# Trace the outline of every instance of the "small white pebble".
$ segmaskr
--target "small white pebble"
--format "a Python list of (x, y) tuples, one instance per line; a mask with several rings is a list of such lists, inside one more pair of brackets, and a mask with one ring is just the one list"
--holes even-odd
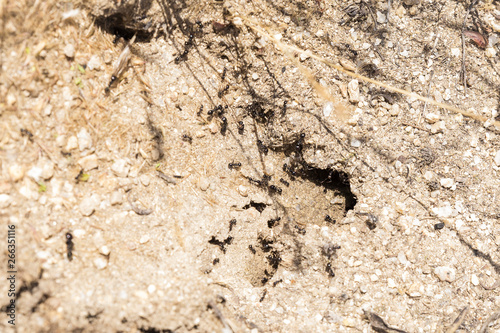
[(99, 251), (101, 254), (106, 256), (110, 254), (110, 249), (105, 245), (103, 246), (101, 246), (99, 250)]
[(451, 282), (455, 281), (456, 277), (455, 269), (445, 266), (439, 266), (434, 269), (434, 272), (439, 279), (439, 280), (444, 281)]
[(147, 235), (144, 235), (140, 238), (139, 243), (141, 244), (143, 244), (147, 243), (150, 239), (151, 238)]
[(437, 114), (433, 113), (429, 113), (425, 115), (425, 119), (428, 123), (432, 124), (437, 122), (438, 120), (439, 122), (440, 116)]
[(130, 167), (127, 160), (123, 159), (118, 159), (120, 160), (115, 161), (111, 167), (111, 169), (116, 176), (126, 178), (130, 170)]
[(16, 164), (12, 164), (14, 165), (9, 166), (9, 174), (12, 180), (12, 181), (16, 182), (24, 178), (25, 170), (23, 165)]
[(75, 55), (75, 49), (74, 45), (70, 44), (68, 44), (64, 47), (63, 51), (66, 57), (71, 58), (73, 58)]
[(248, 196), (248, 189), (245, 185), (241, 185), (238, 187), (238, 191), (241, 196), (246, 197)]
[(202, 191), (206, 191), (210, 186), (210, 184), (209, 180), (205, 177), (200, 177), (198, 184), (200, 188)]
[(103, 269), (107, 267), (108, 262), (105, 258), (101, 257), (99, 257), (94, 260), (94, 264), (97, 269)]
[(388, 281), (388, 287), (391, 288), (396, 288), (396, 284), (394, 280), (392, 278), (388, 278), (387, 283)]
[(442, 178), (440, 181), (441, 186), (445, 188), (452, 188), (455, 183), (453, 179), (449, 178)]
[(495, 155), (494, 159), (494, 163), (498, 166), (500, 167), (500, 150), (498, 150)]
[(472, 273), (471, 279), (471, 283), (475, 286), (479, 285), (479, 280), (477, 275), (473, 274)]
[(82, 151), (86, 149), (90, 149), (92, 146), (92, 139), (88, 131), (84, 128), (83, 128), (78, 132), (77, 136), (78, 140), (78, 146), (81, 152)]
[(255, 81), (259, 79), (259, 75), (257, 73), (253, 73), (252, 75), (252, 79)]
[(152, 284), (150, 285), (149, 285), (147, 289), (149, 294), (153, 294), (156, 290), (156, 286)]

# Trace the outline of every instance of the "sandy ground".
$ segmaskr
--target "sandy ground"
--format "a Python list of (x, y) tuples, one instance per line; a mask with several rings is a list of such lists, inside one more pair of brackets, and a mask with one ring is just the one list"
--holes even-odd
[[(500, 216), (499, 58), (500, 4), (483, 0), (473, 6), (463, 1), (336, 1), (98, 1), (72, 2), (3, 0), (1, 4), (0, 149), (0, 201), (2, 281), (8, 278), (8, 226), (15, 225), (15, 297), (9, 297), (10, 283), (0, 283), (0, 332), (499, 332)], [(9, 325), (7, 313), (11, 298), (16, 302), (16, 326)], [(348, 74), (346, 70), (383, 83), (388, 87)], [(391, 91), (391, 87), (417, 93), (409, 96)], [(461, 110), (435, 106), (436, 100)]]

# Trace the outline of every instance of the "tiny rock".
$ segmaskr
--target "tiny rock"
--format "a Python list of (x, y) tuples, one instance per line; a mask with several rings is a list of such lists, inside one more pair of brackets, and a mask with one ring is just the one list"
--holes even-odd
[(77, 162), (84, 171), (87, 171), (92, 170), (98, 168), (98, 159), (96, 155), (95, 154), (91, 154), (91, 155), (86, 156), (78, 160)]
[(68, 44), (64, 47), (63, 51), (66, 57), (71, 58), (73, 58), (75, 55), (75, 49), (74, 45), (70, 44)]
[(349, 82), (347, 87), (348, 89), (350, 103), (358, 103), (360, 100), (359, 84), (358, 80), (354, 79)]
[(38, 182), (41, 180), (42, 176), (42, 172), (43, 172), (42, 168), (38, 167), (34, 166), (36, 167), (32, 167), (28, 172), (27, 175), (31, 178), (36, 182)]
[(115, 161), (111, 167), (111, 169), (116, 176), (126, 178), (130, 170), (130, 165), (129, 165), (127, 160), (123, 159), (118, 159), (120, 160)]
[(78, 146), (81, 152), (82, 151), (86, 149), (90, 149), (92, 146), (92, 139), (88, 131), (84, 128), (82, 128), (77, 135), (78, 141)]
[(87, 68), (90, 70), (99, 70), (101, 66), (101, 62), (99, 57), (97, 55), (93, 55), (90, 59), (87, 64)]
[(356, 138), (352, 138), (350, 144), (353, 147), (357, 148), (361, 146), (361, 142), (360, 140)]
[(65, 149), (66, 153), (67, 152), (71, 151), (77, 148), (78, 146), (78, 140), (76, 136), (71, 136), (67, 141)]
[(326, 102), (324, 105), (323, 109), (323, 113), (324, 117), (330, 117), (330, 116), (332, 113), (334, 107), (333, 102)]
[(471, 283), (475, 286), (479, 285), (479, 279), (477, 275), (473, 274), (472, 273), (471, 279)]
[(216, 134), (217, 133), (219, 129), (217, 124), (215, 122), (211, 122), (208, 126), (209, 129), (212, 134)]
[(108, 262), (105, 258), (101, 257), (99, 257), (94, 260), (94, 264), (97, 269), (103, 269), (107, 267), (108, 263)]
[(443, 121), (439, 121), (433, 124), (432, 123), (431, 129), (431, 133), (436, 134), (434, 133), (442, 132), (446, 129), (445, 122)]
[(252, 75), (252, 79), (255, 81), (259, 79), (259, 75), (257, 73), (253, 73)]
[(148, 186), (149, 186), (151, 179), (148, 175), (144, 174), (139, 177), (142, 184), (147, 187)]
[(498, 150), (495, 155), (494, 159), (494, 163), (498, 166), (500, 167), (500, 150)]
[(122, 203), (123, 201), (123, 196), (122, 192), (118, 191), (114, 191), (111, 195), (110, 198), (110, 204), (113, 205), (117, 205)]
[(248, 188), (246, 186), (242, 185), (241, 184), (238, 188), (238, 191), (241, 196), (246, 197), (248, 196)]
[(429, 113), (425, 115), (425, 119), (428, 123), (433, 124), (440, 120), (440, 116), (437, 114), (433, 113)]
[(398, 104), (393, 104), (390, 109), (389, 112), (391, 116), (398, 116), (400, 112), (400, 108)]
[(47, 161), (43, 164), (42, 169), (41, 177), (46, 180), (47, 180), (53, 177), (54, 173), (54, 168), (55, 166), (53, 162), (51, 161)]
[(202, 191), (206, 191), (210, 186), (210, 184), (209, 180), (205, 177), (201, 177), (199, 180), (198, 184), (200, 188)]
[(94, 195), (90, 197), (85, 197), (81, 202), (79, 207), (81, 212), (83, 216), (88, 216), (92, 215), (98, 206), (99, 202), (97, 197)]
[(378, 11), (376, 12), (377, 18), (377, 22), (381, 24), (386, 22), (386, 15)]
[(454, 180), (450, 178), (442, 178), (440, 181), (441, 186), (448, 189), (452, 188), (455, 184)]
[(6, 208), (10, 205), (11, 201), (11, 199), (10, 195), (4, 194), (0, 194), (0, 209)]
[[(24, 166), (22, 165), (14, 164), (9, 167), (9, 174), (12, 180), (12, 181), (16, 182), (22, 179), (23, 179), (25, 172)], [(499, 155), (500, 157), (500, 154), (498, 154)]]
[(439, 266), (434, 269), (434, 272), (439, 279), (439, 280), (444, 281), (451, 282), (455, 281), (456, 278), (456, 274), (455, 269), (445, 266)]
[(309, 58), (309, 55), (306, 53), (301, 53), (299, 56), (300, 61), (303, 62)]
[(106, 256), (110, 254), (110, 250), (108, 246), (104, 245), (100, 247), (99, 251), (101, 254)]
[(341, 66), (350, 71), (354, 72), (356, 71), (356, 67), (355, 66), (350, 60), (344, 59), (340, 59), (339, 61), (341, 65)]

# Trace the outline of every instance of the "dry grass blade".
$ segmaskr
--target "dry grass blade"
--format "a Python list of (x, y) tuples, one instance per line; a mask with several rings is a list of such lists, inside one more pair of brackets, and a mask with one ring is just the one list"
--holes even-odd
[(457, 330), (463, 322), (467, 314), (468, 314), (469, 308), (467, 305), (460, 313), (455, 320), (451, 325), (445, 332), (448, 333), (453, 333), (457, 331)]
[(500, 317), (500, 311), (497, 311), (490, 315), (483, 324), (478, 332), (479, 333), (487, 333), (488, 329), (488, 326), (493, 322), (499, 319)]
[(488, 119), (487, 117), (482, 116), (469, 112), (448, 104), (442, 103), (430, 98), (425, 97), (413, 92), (398, 88), (353, 72), (349, 71), (329, 60), (295, 46), (288, 45), (276, 39), (268, 28), (263, 27), (257, 22), (247, 17), (241, 17), (241, 18), (249, 28), (271, 40), (277, 48), (284, 52), (289, 57), (289, 52), (306, 53), (311, 58), (321, 62), (328, 66), (337, 70), (351, 77), (370, 83), (374, 84), (390, 91), (402, 94), (438, 107), (458, 113), (466, 117), (483, 122), (483, 123), (488, 122), (500, 129), (500, 122)]
[(394, 328), (389, 327), (384, 321), (381, 317), (374, 313), (369, 311), (365, 311), (364, 316), (368, 319), (373, 330), (377, 332), (384, 333), (406, 333), (405, 331)]

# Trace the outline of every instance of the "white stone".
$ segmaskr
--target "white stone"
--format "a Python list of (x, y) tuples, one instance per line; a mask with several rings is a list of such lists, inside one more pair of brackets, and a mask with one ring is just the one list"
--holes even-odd
[(239, 17), (234, 17), (233, 20), (233, 24), (237, 27), (241, 27), (243, 24), (242, 19)]
[(473, 274), (472, 273), (471, 279), (471, 283), (475, 286), (479, 285), (479, 280), (477, 275)]
[(387, 19), (385, 14), (384, 14), (379, 11), (376, 12), (377, 18), (377, 22), (381, 24), (385, 23)]
[(347, 86), (349, 95), (349, 98), (350, 102), (354, 103), (358, 103), (360, 101), (359, 84), (358, 80), (354, 79), (349, 82)]
[(68, 152), (77, 148), (78, 146), (78, 140), (76, 136), (71, 136), (68, 140), (66, 144), (66, 146), (65, 151)]
[(391, 288), (396, 288), (396, 284), (394, 280), (392, 278), (388, 278), (387, 280), (388, 284), (388, 287)]
[(391, 116), (398, 116), (400, 112), (400, 109), (399, 104), (393, 104), (390, 110), (389, 111)]
[(456, 273), (454, 268), (449, 267), (445, 266), (439, 266), (434, 269), (434, 272), (438, 278), (442, 281), (452, 282), (455, 281), (456, 277)]
[(23, 179), (25, 172), (24, 165), (14, 164), (10, 166), (9, 167), (9, 174), (11, 178), (12, 181), (16, 182), (22, 179)]
[(111, 167), (111, 169), (116, 176), (126, 178), (130, 170), (130, 166), (127, 160), (123, 159), (118, 159), (120, 160), (115, 161)]
[(323, 113), (324, 117), (329, 118), (332, 113), (334, 107), (333, 102), (329, 102), (331, 101), (325, 103), (323, 109)]
[(358, 139), (353, 137), (351, 140), (350, 145), (353, 147), (357, 148), (361, 146), (361, 141)]
[(255, 81), (259, 79), (259, 75), (257, 73), (253, 73), (252, 75), (252, 79)]
[(205, 191), (210, 187), (210, 183), (207, 177), (200, 177), (198, 184), (201, 190), (204, 191)]
[(149, 186), (151, 179), (149, 175), (143, 174), (139, 177), (142, 184), (147, 187), (148, 186)]
[(143, 244), (147, 243), (150, 239), (151, 238), (147, 235), (144, 235), (140, 238), (139, 243), (141, 244)]
[(53, 162), (51, 161), (47, 161), (43, 164), (42, 169), (41, 177), (45, 180), (47, 180), (53, 177), (54, 173), (54, 168), (55, 166)]
[(485, 51), (486, 58), (487, 57), (492, 58), (496, 56), (496, 52), (495, 48), (491, 47), (487, 47)]
[(94, 264), (97, 269), (103, 269), (107, 267), (108, 263), (108, 262), (105, 258), (101, 257), (99, 257), (94, 260)]
[(439, 122), (440, 116), (437, 114), (433, 113), (429, 113), (425, 115), (425, 119), (428, 123), (432, 124), (437, 122), (438, 120)]
[(100, 247), (99, 252), (104, 255), (107, 256), (110, 254), (110, 250), (108, 246), (104, 245)]
[(77, 135), (78, 141), (78, 146), (81, 152), (82, 151), (86, 149), (90, 149), (92, 146), (92, 139), (88, 131), (84, 128), (82, 128)]
[(238, 187), (238, 191), (241, 196), (246, 197), (248, 196), (248, 189), (245, 185), (241, 185)]
[(451, 54), (456, 57), (460, 57), (461, 54), (460, 49), (461, 48), (451, 48)]
[(90, 70), (100, 70), (101, 66), (101, 62), (99, 57), (96, 55), (92, 55), (90, 59), (87, 64), (87, 68)]
[(71, 58), (73, 58), (75, 55), (75, 49), (74, 45), (70, 44), (68, 44), (64, 47), (63, 51), (66, 57)]
[(110, 200), (110, 204), (113, 205), (121, 204), (123, 201), (123, 195), (121, 191), (118, 190), (111, 193)]
[(86, 197), (81, 201), (79, 206), (81, 214), (85, 216), (89, 216), (93, 214), (96, 209), (99, 205), (100, 201), (98, 195), (95, 194), (90, 197)]
[(41, 180), (42, 172), (43, 172), (42, 168), (35, 166), (28, 171), (27, 175), (31, 178), (36, 182), (38, 182)]
[(500, 167), (500, 150), (498, 150), (495, 155), (494, 159), (494, 163), (498, 166)]
[(307, 53), (301, 53), (299, 56), (300, 61), (302, 62), (306, 60), (310, 57)]
[(98, 159), (96, 155), (95, 154), (91, 154), (91, 155), (86, 156), (78, 160), (77, 162), (84, 171), (87, 171), (92, 170), (98, 168)]
[(448, 189), (452, 188), (455, 184), (454, 180), (450, 178), (442, 178), (440, 181), (441, 186)]
[(7, 208), (11, 203), (11, 199), (10, 195), (6, 194), (0, 194), (0, 209)]
[(444, 218), (450, 217), (452, 215), (453, 211), (452, 207), (450, 205), (446, 205), (441, 207), (436, 207), (432, 208), (432, 211), (437, 217)]

